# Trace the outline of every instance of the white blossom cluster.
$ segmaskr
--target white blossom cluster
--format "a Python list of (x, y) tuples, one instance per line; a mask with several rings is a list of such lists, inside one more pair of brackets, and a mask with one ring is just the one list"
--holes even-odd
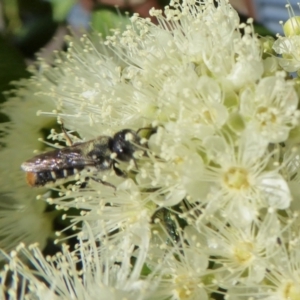
[[(115, 188), (90, 180), (84, 189), (78, 184), (55, 186), (56, 196), (45, 200), (59, 211), (66, 211), (62, 218), (69, 219), (78, 243), (74, 251), (63, 245), (61, 252), (52, 257), (44, 257), (35, 243), (28, 248), (22, 244), (7, 255), (8, 247), (2, 253), (6, 263), (0, 274), (2, 298), (12, 299), (162, 299), (182, 300), (235, 299), (300, 300), (300, 219), (298, 215), (300, 200), (300, 156), (299, 95), (298, 80), (286, 72), (299, 71), (297, 23), (293, 22), (294, 34), (276, 40), (257, 38), (250, 19), (247, 24), (240, 24), (238, 14), (226, 0), (213, 0), (179, 1), (175, 0), (163, 11), (152, 10), (151, 14), (157, 18), (159, 25), (154, 25), (148, 20), (133, 16), (125, 31), (116, 30), (105, 41), (84, 35), (79, 42), (70, 37), (68, 52), (57, 54), (54, 67), (42, 62), (32, 78), (21, 87), (16, 102), (26, 93), (26, 100), (34, 102), (42, 119), (50, 120), (47, 116), (61, 119), (74, 140), (77, 132), (83, 142), (101, 135), (112, 136), (115, 132), (127, 128), (137, 131), (145, 140), (129, 163), (120, 162), (119, 166), (128, 176), (117, 176), (113, 170), (96, 174), (101, 180), (111, 183)], [(59, 242), (67, 238), (63, 230), (57, 233)], [(63, 135), (52, 132), (51, 138), (63, 139)], [(43, 238), (35, 237), (37, 242), (43, 245)], [(9, 113), (15, 111), (8, 106), (4, 109)], [(80, 215), (73, 215), (74, 209), (80, 210)]]

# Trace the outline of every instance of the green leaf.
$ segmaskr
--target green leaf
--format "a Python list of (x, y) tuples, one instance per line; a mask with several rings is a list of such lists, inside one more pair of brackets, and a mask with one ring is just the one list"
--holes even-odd
[(258, 24), (254, 24), (254, 30), (258, 35), (263, 36), (275, 36), (273, 32), (272, 32), (268, 29), (262, 25)]
[(130, 23), (128, 17), (117, 14), (117, 13), (107, 9), (100, 9), (102, 10), (97, 10), (92, 13), (91, 22), (91, 24), (92, 28), (98, 32), (102, 33), (104, 37), (109, 34), (110, 29), (118, 28), (122, 27), (123, 28), (128, 24)]
[(152, 272), (150, 268), (145, 264), (144, 263), (141, 273), (141, 275), (146, 276), (150, 274)]
[(65, 20), (72, 6), (78, 2), (77, 0), (53, 0), (49, 1), (51, 2), (53, 9), (53, 17), (55, 21), (60, 22)]
[(10, 82), (29, 76), (29, 74), (26, 70), (26, 65), (21, 54), (4, 39), (0, 35), (0, 71), (1, 69), (0, 76), (0, 103), (4, 102), (5, 98), (3, 92), (8, 90), (12, 88), (12, 85), (10, 85)]

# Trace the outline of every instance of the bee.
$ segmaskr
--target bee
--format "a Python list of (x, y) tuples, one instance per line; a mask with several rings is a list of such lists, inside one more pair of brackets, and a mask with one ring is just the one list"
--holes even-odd
[[(21, 167), (26, 173), (27, 183), (32, 187), (41, 187), (62, 180), (66, 181), (68, 178), (79, 173), (84, 170), (91, 174), (95, 174), (113, 169), (117, 176), (125, 176), (126, 174), (122, 170), (117, 167), (118, 161), (123, 162), (128, 162), (133, 159), (136, 167), (136, 162), (133, 155), (140, 147), (141, 143), (141, 139), (136, 132), (130, 129), (124, 129), (115, 133), (113, 137), (107, 136), (100, 136), (92, 140), (80, 143), (72, 143), (65, 130), (62, 128), (71, 146), (47, 152), (36, 156), (24, 162)], [(115, 188), (113, 185), (98, 178), (92, 177), (87, 177), (93, 179), (98, 182)]]

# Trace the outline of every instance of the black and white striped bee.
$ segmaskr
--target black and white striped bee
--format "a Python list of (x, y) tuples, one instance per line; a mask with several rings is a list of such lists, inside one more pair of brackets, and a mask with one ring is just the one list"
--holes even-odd
[[(136, 164), (133, 154), (139, 149), (141, 139), (136, 132), (130, 129), (126, 129), (116, 132), (113, 137), (107, 136), (101, 136), (89, 141), (80, 143), (76, 143), (64, 148), (51, 151), (38, 155), (24, 162), (20, 167), (25, 171), (28, 184), (33, 187), (41, 187), (51, 183), (55, 183), (59, 180), (66, 180), (70, 177), (79, 173), (84, 170), (92, 174), (103, 172), (112, 168), (118, 176), (124, 176), (125, 174), (122, 170), (117, 167), (118, 162), (129, 162), (132, 158)], [(98, 178), (90, 176), (88, 177), (107, 185), (114, 187), (113, 185)], [(70, 143), (71, 141), (63, 129)]]

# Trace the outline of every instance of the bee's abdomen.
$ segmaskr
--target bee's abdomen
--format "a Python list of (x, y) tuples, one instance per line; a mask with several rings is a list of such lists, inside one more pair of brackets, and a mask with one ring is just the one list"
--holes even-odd
[(27, 172), (26, 175), (27, 182), (30, 186), (35, 187), (43, 186), (50, 183), (55, 183), (57, 180), (66, 178), (72, 176), (76, 174), (80, 171), (82, 171), (77, 168), (68, 168), (64, 169), (52, 170), (47, 170), (36, 172)]

